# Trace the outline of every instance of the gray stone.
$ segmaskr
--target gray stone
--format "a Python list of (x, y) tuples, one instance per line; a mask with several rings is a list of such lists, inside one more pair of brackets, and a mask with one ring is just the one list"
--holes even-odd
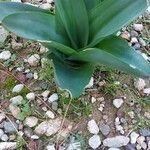
[(99, 126), (100, 130), (101, 131), (103, 135), (107, 136), (110, 132), (110, 127), (109, 126), (104, 124), (100, 124)]
[(33, 77), (33, 73), (30, 72), (26, 74), (26, 78), (28, 79), (32, 79)]
[(120, 147), (125, 146), (129, 143), (130, 139), (128, 137), (122, 136), (115, 136), (117, 137), (108, 138), (103, 141), (103, 145), (109, 147), (113, 148), (117, 148)]
[(135, 144), (137, 139), (139, 136), (140, 135), (135, 132), (132, 132), (130, 135), (130, 140), (131, 144)]
[(119, 98), (120, 99), (115, 99), (113, 100), (113, 104), (116, 108), (120, 108), (124, 102), (123, 99)]
[(33, 135), (32, 129), (30, 128), (25, 128), (24, 131), (25, 136), (29, 138)]
[(15, 130), (19, 127), (18, 126), (15, 122), (10, 123), (12, 122), (6, 122), (5, 120), (4, 125), (4, 131), (7, 133), (16, 133), (17, 131)]
[(140, 78), (136, 80), (135, 79), (134, 85), (137, 90), (138, 88), (138, 92), (139, 91), (143, 90), (146, 85), (145, 80)]
[(99, 135), (93, 135), (89, 140), (89, 146), (94, 149), (98, 148), (100, 146), (101, 142)]
[(135, 150), (136, 149), (136, 145), (134, 144), (129, 144), (125, 146), (125, 150)]
[(57, 102), (53, 102), (52, 104), (52, 108), (55, 112), (58, 108), (58, 103)]
[(147, 137), (145, 136), (150, 136), (150, 129), (141, 129), (140, 132), (141, 135)]
[(33, 93), (28, 93), (26, 96), (27, 99), (31, 101), (31, 100), (35, 100), (35, 94)]
[(20, 117), (20, 115), (21, 111), (20, 108), (11, 104), (9, 105), (9, 109), (13, 116), (17, 119), (21, 118)]
[(130, 34), (132, 38), (133, 37), (138, 37), (138, 32), (137, 32), (133, 30), (132, 30)]
[(0, 131), (0, 138), (3, 136), (4, 132), (1, 128)]
[(22, 104), (23, 98), (21, 95), (17, 95), (19, 96), (16, 96), (10, 99), (11, 103), (14, 105), (18, 105)]
[(144, 28), (142, 24), (133, 24), (134, 31), (135, 30), (141, 32)]

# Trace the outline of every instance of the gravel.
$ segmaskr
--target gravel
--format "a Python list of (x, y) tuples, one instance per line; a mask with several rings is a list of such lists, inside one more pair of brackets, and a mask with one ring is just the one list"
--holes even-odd
[(1, 138), (1, 140), (5, 142), (9, 140), (9, 137), (5, 134), (3, 134)]
[(140, 135), (144, 136), (147, 137), (145, 136), (150, 136), (150, 129), (141, 129), (140, 131)]
[(16, 150), (17, 146), (17, 143), (15, 142), (0, 142), (0, 150)]
[(21, 118), (20, 117), (20, 115), (21, 111), (20, 108), (11, 104), (9, 105), (9, 109), (13, 116), (17, 119)]
[(47, 111), (46, 114), (47, 117), (51, 119), (54, 119), (55, 117), (54, 113), (51, 111)]
[(133, 27), (135, 31), (139, 31), (140, 32), (144, 29), (143, 24), (133, 24)]
[(8, 34), (8, 30), (7, 32), (1, 25), (0, 27), (0, 43), (4, 43), (9, 33)]
[(140, 78), (136, 80), (135, 79), (134, 85), (137, 90), (138, 88), (138, 92), (139, 91), (143, 90), (146, 85), (145, 80)]
[(0, 139), (4, 134), (4, 132), (1, 128), (0, 131)]
[(4, 113), (0, 113), (0, 124), (6, 117)]
[(135, 144), (137, 140), (137, 139), (139, 136), (140, 135), (135, 132), (132, 132), (130, 135), (130, 142), (131, 144)]

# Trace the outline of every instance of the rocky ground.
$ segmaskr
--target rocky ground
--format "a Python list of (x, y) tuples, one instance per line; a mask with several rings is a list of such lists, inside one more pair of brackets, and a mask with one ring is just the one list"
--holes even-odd
[[(0, 25), (0, 150), (10, 150), (14, 149), (21, 150), (41, 150), (45, 149), (50, 150), (90, 150), (94, 149), (101, 150), (150, 150), (150, 80), (146, 80), (132, 77), (121, 72), (102, 66), (97, 67), (95, 72), (84, 94), (78, 99), (71, 100), (67, 92), (61, 91), (55, 83), (53, 76), (53, 71), (51, 62), (44, 58), (44, 53), (48, 50), (40, 44), (17, 37), (13, 34), (9, 33)], [(136, 21), (132, 22), (129, 26), (124, 28), (119, 32), (117, 34), (128, 41), (130, 45), (134, 47), (144, 58), (150, 61), (150, 7), (144, 15), (139, 17)], [(53, 4), (52, 0), (37, 1), (23, 0), (23, 2), (32, 3), (46, 9), (53, 9)]]

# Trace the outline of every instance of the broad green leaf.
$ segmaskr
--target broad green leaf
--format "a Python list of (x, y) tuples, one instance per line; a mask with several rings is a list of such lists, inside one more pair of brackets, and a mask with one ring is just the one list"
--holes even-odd
[(31, 11), (38, 12), (48, 13), (49, 14), (50, 12), (46, 10), (35, 7), (31, 5), (21, 3), (11, 2), (0, 2), (0, 22), (7, 16), (14, 13), (23, 12)]
[(101, 1), (102, 0), (84, 0), (87, 10), (90, 12), (90, 10), (97, 6)]
[(10, 31), (16, 34), (21, 37), (32, 40), (40, 42), (49, 48), (52, 47), (57, 49), (65, 54), (70, 54), (76, 51), (72, 49), (67, 46), (63, 45), (66, 44), (66, 45), (68, 44), (63, 37), (57, 34), (55, 30), (55, 19), (53, 15), (49, 14), (34, 12), (28, 12), (26, 13), (20, 13), (12, 14), (4, 18), (2, 22), (3, 26)]
[(63, 61), (59, 59), (58, 59), (54, 56), (52, 56), (54, 67), (55, 73), (55, 77), (58, 84), (61, 88), (70, 92), (73, 98), (78, 97), (82, 94), (82, 93), (84, 89), (89, 82), (93, 72), (94, 66), (91, 64), (82, 64), (84, 65), (74, 67)]
[(145, 60), (141, 54), (137, 53), (134, 49), (128, 46), (128, 43), (121, 39), (117, 37), (112, 36), (110, 37), (105, 39), (98, 44), (96, 48), (90, 48), (86, 49), (71, 57), (70, 58), (71, 60), (86, 61), (84, 62), (98, 63), (109, 66), (110, 67), (118, 69), (127, 73), (132, 74), (136, 76), (143, 77), (149, 77), (150, 75), (150, 64)]
[(88, 17), (85, 4), (83, 0), (78, 0), (78, 2), (76, 2), (73, 0), (55, 0), (56, 7), (58, 15), (60, 15), (61, 20), (64, 25), (69, 38), (71, 41), (72, 46), (76, 49), (81, 48), (87, 45), (89, 32), (89, 26)]
[(129, 23), (130, 22), (142, 13), (147, 8), (147, 4), (146, 0), (105, 0), (93, 9), (92, 9), (89, 19), (90, 17), (90, 42), (91, 42), (90, 46), (92, 46), (95, 44), (96, 44), (106, 37), (112, 34), (121, 29), (121, 27)]

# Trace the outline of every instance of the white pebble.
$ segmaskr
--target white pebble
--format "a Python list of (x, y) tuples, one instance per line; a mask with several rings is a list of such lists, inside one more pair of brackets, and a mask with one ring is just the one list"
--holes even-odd
[(51, 103), (58, 100), (58, 94), (56, 93), (52, 94), (48, 99), (49, 103)]
[(27, 61), (29, 61), (27, 62), (31, 65), (29, 66), (35, 66), (33, 67), (37, 66), (40, 60), (40, 56), (37, 54), (33, 54), (35, 55), (30, 56)]
[(5, 134), (3, 134), (1, 138), (1, 140), (5, 142), (8, 141), (9, 137)]
[(95, 103), (96, 102), (96, 98), (94, 97), (92, 97), (91, 100), (92, 103)]
[(19, 96), (16, 96), (10, 99), (11, 103), (14, 105), (18, 105), (22, 104), (23, 98), (21, 95), (17, 95)]
[(113, 104), (116, 108), (120, 108), (124, 102), (123, 99), (119, 98), (121, 99), (115, 99), (113, 100)]
[(10, 51), (4, 51), (0, 53), (0, 59), (3, 60), (7, 60), (11, 58), (11, 54)]
[(143, 90), (143, 93), (149, 95), (150, 95), (150, 88), (147, 88)]
[(51, 111), (47, 111), (46, 114), (47, 117), (53, 119), (55, 118), (55, 116), (53, 112)]
[(23, 90), (24, 85), (23, 84), (19, 84), (15, 86), (12, 91), (13, 93), (17, 93), (21, 92), (22, 88)]
[(98, 134), (99, 133), (99, 129), (98, 124), (97, 126), (95, 119), (94, 121), (93, 119), (88, 122), (88, 127), (87, 127), (90, 133), (94, 134)]
[(26, 96), (27, 99), (30, 100), (35, 100), (35, 94), (33, 93), (28, 93)]
[(48, 90), (44, 91), (41, 95), (45, 98), (47, 98), (49, 96), (50, 92), (51, 91)]
[(36, 140), (39, 139), (39, 136), (35, 135), (32, 135), (31, 138), (32, 139)]
[(101, 141), (99, 135), (93, 135), (89, 140), (89, 146), (94, 149), (98, 148), (101, 144)]
[(139, 31), (139, 32), (143, 30), (143, 28), (144, 28), (142, 24), (134, 24), (133, 26), (134, 30)]
[(4, 132), (1, 128), (0, 131), (0, 138), (3, 136)]
[(136, 143), (137, 139), (139, 136), (140, 135), (135, 132), (132, 132), (130, 135), (130, 140), (131, 144), (135, 144)]

